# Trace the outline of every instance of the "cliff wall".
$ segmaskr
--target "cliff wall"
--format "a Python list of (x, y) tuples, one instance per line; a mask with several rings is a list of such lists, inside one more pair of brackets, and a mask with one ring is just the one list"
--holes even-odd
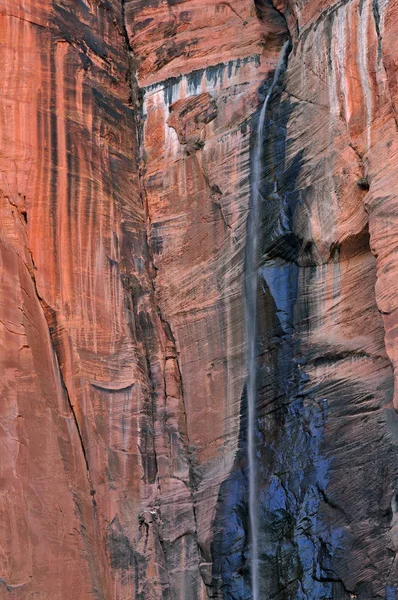
[(290, 52), (267, 108), (262, 169), (258, 310), (259, 351), (258, 368), (259, 555), (262, 598), (284, 600), (396, 598), (397, 424), (395, 316), (396, 310), (396, 119), (397, 5), (394, 0), (298, 1), (116, 0), (6, 0), (0, 8), (3, 75), (0, 79), (0, 257), (1, 414), (0, 598), (53, 600), (86, 599), (189, 600), (251, 598), (247, 468), (246, 343), (244, 282), (247, 224), (258, 116), (284, 41), (290, 38)]

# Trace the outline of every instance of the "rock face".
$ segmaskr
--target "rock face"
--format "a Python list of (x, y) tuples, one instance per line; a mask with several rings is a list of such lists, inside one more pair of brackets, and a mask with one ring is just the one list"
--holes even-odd
[[(203, 0), (5, 0), (0, 8), (3, 74), (0, 80), (0, 352), (1, 372), (0, 435), (0, 598), (54, 600), (191, 600), (252, 598), (248, 492), (245, 297), (246, 225), (250, 202), (259, 201), (260, 252), (258, 273), (257, 456), (260, 596), (268, 600), (392, 600), (398, 597), (397, 549), (398, 475), (398, 320), (397, 202), (398, 4), (393, 0), (238, 0), (231, 2)], [(254, 198), (251, 183), (259, 111), (286, 39), (291, 49), (268, 103), (263, 136), (261, 197)]]

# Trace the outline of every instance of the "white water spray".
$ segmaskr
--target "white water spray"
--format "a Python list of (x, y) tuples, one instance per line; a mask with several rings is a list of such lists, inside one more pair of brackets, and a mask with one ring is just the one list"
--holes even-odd
[(256, 442), (255, 438), (256, 420), (256, 388), (257, 338), (257, 328), (258, 238), (261, 172), (264, 145), (263, 134), (267, 107), (274, 88), (280, 76), (285, 60), (289, 45), (288, 40), (282, 48), (273, 78), (262, 107), (257, 128), (256, 141), (253, 156), (253, 167), (251, 191), (251, 201), (247, 232), (247, 256), (245, 282), (246, 308), (246, 320), (248, 347), (247, 362), (248, 442), (249, 476), (249, 508), (251, 539), (251, 555), (252, 559), (251, 570), (252, 600), (259, 600), (259, 588), (258, 539), (258, 502), (256, 480)]

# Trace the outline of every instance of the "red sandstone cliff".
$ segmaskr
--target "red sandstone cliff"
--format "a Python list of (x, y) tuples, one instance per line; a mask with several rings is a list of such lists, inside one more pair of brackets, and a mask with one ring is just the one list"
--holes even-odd
[(398, 6), (394, 0), (276, 1), (132, 0), (5, 0), (0, 7), (0, 34), (3, 71), (0, 80), (0, 259), (1, 403), (0, 598), (52, 600), (161, 600), (251, 599), (247, 506), (246, 452), (244, 270), (252, 152), (257, 111), (285, 40), (292, 39), (286, 70), (269, 104), (263, 181), (260, 306), (259, 411), (261, 482), (262, 595), (270, 600), (395, 598), (397, 483), (396, 315), (396, 194)]

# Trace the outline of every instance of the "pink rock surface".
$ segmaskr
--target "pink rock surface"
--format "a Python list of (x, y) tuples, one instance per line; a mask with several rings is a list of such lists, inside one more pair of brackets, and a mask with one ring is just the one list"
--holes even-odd
[[(328, 584), (333, 598), (371, 600), (397, 585), (394, 559), (397, 546), (395, 516), (397, 374), (398, 280), (396, 253), (397, 217), (397, 2), (380, 0), (255, 2), (128, 0), (90, 1), (6, 0), (0, 8), (0, 34), (3, 71), (0, 80), (0, 360), (2, 365), (0, 416), (0, 598), (59, 600), (95, 598), (103, 600), (203, 600), (207, 598), (249, 598), (247, 539), (238, 553), (234, 543), (248, 534), (243, 524), (226, 537), (233, 583), (218, 565), (223, 554), (219, 538), (230, 533), (245, 501), (224, 509), (235, 493), (225, 491), (238, 470), (245, 472), (244, 448), (246, 355), (244, 273), (252, 152), (260, 86), (271, 79), (283, 42), (290, 35), (292, 47), (277, 97), (270, 99), (270, 141), (284, 136), (283, 153), (277, 143), (267, 150), (266, 179), (273, 187), (262, 208), (262, 267), (267, 274), (259, 298), (262, 347), (260, 366), (267, 374), (259, 394), (264, 444), (283, 457), (284, 469), (264, 451), (264, 498), (278, 477), (288, 496), (307, 506), (312, 485), (329, 528), (345, 539), (329, 572), (313, 573), (301, 553), (299, 525), (275, 543), (264, 534), (264, 547), (281, 562), (271, 565), (263, 587), (264, 598), (312, 598), (327, 598), (313, 582)], [(330, 410), (317, 451), (329, 465), (327, 494), (313, 474), (303, 483), (298, 473), (309, 471), (302, 456), (312, 452), (278, 415), (300, 368), (308, 377), (302, 387), (305, 410), (328, 398)], [(294, 334), (281, 331), (288, 284), (276, 284), (281, 260), (298, 268), (292, 314)], [(284, 208), (274, 208), (285, 190), (299, 198), (286, 233)], [(298, 239), (294, 261), (281, 252), (288, 234)], [(286, 566), (291, 544), (298, 567)], [(278, 520), (269, 508), (268, 533)], [(296, 376), (283, 371), (286, 361), (294, 365)], [(296, 523), (305, 518), (288, 505)], [(278, 401), (274, 421), (267, 408)], [(301, 481), (298, 493), (288, 475)], [(314, 549), (322, 536), (312, 532)]]

